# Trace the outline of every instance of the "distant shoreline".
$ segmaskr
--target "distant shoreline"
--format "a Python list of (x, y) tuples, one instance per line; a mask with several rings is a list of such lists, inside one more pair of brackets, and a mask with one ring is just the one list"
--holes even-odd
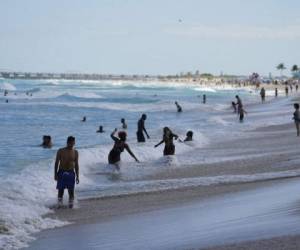
[(162, 75), (134, 74), (130, 75), (120, 74), (96, 74), (74, 73), (50, 73), (28, 72), (18, 72), (0, 71), (0, 78), (7, 79), (12, 79), (35, 80), (92, 80), (96, 81), (103, 80), (116, 80), (141, 81), (169, 81), (182, 82), (190, 81), (188, 82), (211, 81), (245, 81), (249, 81), (249, 76), (237, 76), (233, 75), (215, 76), (210, 74), (186, 75)]

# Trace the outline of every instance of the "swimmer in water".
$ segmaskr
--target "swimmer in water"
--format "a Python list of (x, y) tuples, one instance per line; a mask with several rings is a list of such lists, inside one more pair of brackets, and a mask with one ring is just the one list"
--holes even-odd
[(182, 112), (182, 107), (177, 103), (179, 102), (175, 101), (175, 104), (177, 108), (177, 112), (179, 113)]
[(122, 129), (127, 129), (127, 125), (125, 119), (123, 118), (121, 119)]
[(41, 145), (43, 148), (50, 148), (52, 147), (52, 143), (51, 136), (49, 135), (44, 135), (43, 137), (43, 141)]
[(186, 133), (186, 138), (183, 140), (185, 141), (183, 141), (180, 139), (177, 140), (180, 142), (194, 141), (193, 140), (193, 130), (192, 132), (191, 130)]
[(95, 132), (100, 133), (104, 133), (105, 131), (104, 132), (103, 127), (104, 126), (100, 125), (98, 130)]

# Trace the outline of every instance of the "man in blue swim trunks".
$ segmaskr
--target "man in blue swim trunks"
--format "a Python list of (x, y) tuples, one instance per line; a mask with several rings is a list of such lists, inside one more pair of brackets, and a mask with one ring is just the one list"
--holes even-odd
[(63, 199), (64, 189), (67, 188), (69, 195), (69, 208), (73, 208), (75, 180), (77, 185), (79, 182), (79, 172), (78, 155), (78, 151), (74, 149), (75, 139), (72, 135), (67, 138), (67, 146), (63, 148), (60, 148), (57, 152), (54, 171), (54, 178), (57, 182), (58, 196), (58, 206), (62, 205)]

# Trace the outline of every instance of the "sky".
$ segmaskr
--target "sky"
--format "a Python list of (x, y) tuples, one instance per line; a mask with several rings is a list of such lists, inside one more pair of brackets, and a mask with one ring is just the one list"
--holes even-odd
[(257, 72), (263, 75), (280, 75), (275, 66), (282, 62), (286, 64), (288, 74), (293, 64), (300, 64), (300, 0), (131, 0), (0, 0), (0, 70), (28, 71), (33, 72), (70, 72), (124, 74), (177, 74), (190, 71), (203, 73), (248, 75), (252, 72)]

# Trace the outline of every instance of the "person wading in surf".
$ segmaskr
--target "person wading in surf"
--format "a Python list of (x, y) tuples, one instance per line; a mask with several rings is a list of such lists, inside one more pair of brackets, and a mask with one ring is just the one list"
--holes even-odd
[(178, 135), (172, 133), (172, 132), (168, 127), (164, 127), (163, 132), (163, 139), (157, 144), (153, 147), (157, 147), (163, 143), (165, 143), (165, 145), (163, 153), (165, 155), (174, 155), (175, 153), (175, 146), (173, 142), (173, 139), (174, 137), (176, 141), (178, 139)]
[(79, 172), (78, 155), (78, 151), (74, 149), (75, 139), (72, 135), (67, 138), (67, 146), (63, 148), (60, 148), (57, 152), (55, 163), (54, 172), (54, 178), (57, 182), (58, 198), (58, 204), (59, 206), (63, 204), (63, 200), (64, 190), (66, 188), (68, 189), (69, 197), (69, 208), (73, 208), (74, 195), (75, 179), (77, 184), (79, 184)]
[(113, 139), (114, 143), (114, 145), (110, 152), (108, 156), (108, 160), (109, 164), (114, 164), (119, 171), (120, 167), (119, 165), (121, 160), (121, 158), (120, 157), (125, 148), (126, 150), (136, 161), (136, 162), (140, 162), (139, 161), (133, 153), (127, 143), (126, 144), (127, 135), (125, 131), (119, 131), (118, 136), (119, 137), (114, 136), (117, 131), (117, 129), (115, 129), (111, 134), (111, 138)]

